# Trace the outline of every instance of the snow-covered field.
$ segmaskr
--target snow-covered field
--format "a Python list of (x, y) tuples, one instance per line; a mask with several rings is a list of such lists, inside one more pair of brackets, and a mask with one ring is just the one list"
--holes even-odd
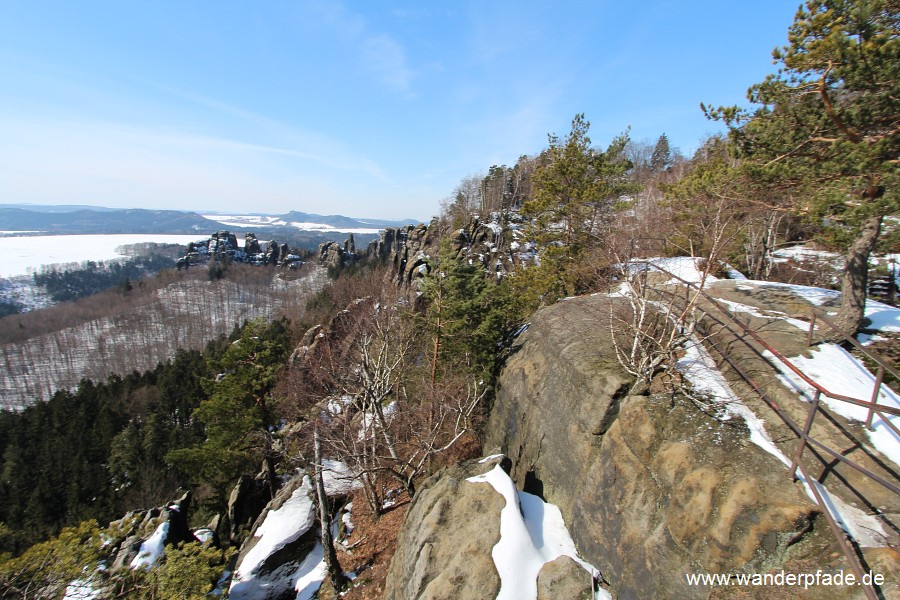
[(89, 260), (97, 261), (121, 258), (125, 256), (120, 250), (123, 246), (142, 243), (186, 244), (204, 237), (195, 234), (189, 235), (157, 234), (117, 234), (99, 235), (0, 236), (0, 255), (4, 259), (0, 263), (0, 278), (9, 278), (29, 274), (44, 265), (76, 263)]
[(337, 228), (326, 224), (307, 222), (287, 222), (279, 217), (251, 215), (226, 215), (204, 214), (203, 217), (220, 223), (224, 226), (236, 228), (258, 228), (270, 226), (290, 226), (302, 231), (365, 234), (377, 234), (382, 230), (377, 228)]

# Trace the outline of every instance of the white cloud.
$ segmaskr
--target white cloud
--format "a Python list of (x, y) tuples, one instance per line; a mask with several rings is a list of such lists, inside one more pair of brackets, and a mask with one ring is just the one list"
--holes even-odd
[(413, 73), (408, 64), (404, 47), (391, 37), (383, 34), (368, 37), (361, 42), (362, 60), (381, 82), (397, 92), (409, 92), (413, 77)]
[(362, 15), (351, 10), (339, 2), (322, 2), (316, 0), (305, 3), (305, 24), (308, 28), (314, 22), (328, 28), (337, 40), (351, 50), (356, 56), (365, 72), (388, 89), (396, 93), (407, 95), (411, 93), (415, 72), (410, 66), (405, 46), (394, 37), (383, 31), (375, 30)]

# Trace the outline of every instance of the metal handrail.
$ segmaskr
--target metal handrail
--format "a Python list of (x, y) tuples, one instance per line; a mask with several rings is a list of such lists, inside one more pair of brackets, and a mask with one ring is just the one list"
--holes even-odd
[[(807, 338), (807, 345), (811, 346), (815, 323), (817, 319), (822, 321), (866, 356), (878, 364), (875, 386), (872, 393), (871, 402), (877, 405), (877, 401), (883, 381), (885, 371), (894, 376), (896, 380), (900, 380), (900, 374), (895, 369), (876, 354), (867, 349), (854, 338), (847, 335), (825, 316), (818, 313), (812, 308), (810, 326)], [(870, 407), (865, 425), (867, 429), (873, 430), (872, 420), (875, 414), (879, 414), (883, 422), (896, 433), (900, 436), (900, 430), (889, 419), (885, 417), (881, 409)]]
[[(872, 400), (868, 402), (831, 392), (810, 378), (783, 355), (748, 327), (735, 319), (734, 315), (701, 288), (675, 274), (648, 261), (636, 261), (671, 276), (703, 297), (725, 315), (732, 324), (736, 324), (742, 332), (750, 336), (816, 390), (806, 421), (802, 430), (753, 380), (747, 372), (712, 340), (708, 340), (719, 353), (751, 387), (799, 437), (798, 447), (790, 470), (791, 476), (796, 480), (798, 470), (809, 486), (831, 529), (841, 550), (858, 579), (862, 581), (863, 568), (860, 560), (848, 544), (847, 535), (835, 521), (819, 492), (802, 463), (802, 457), (807, 445), (814, 446), (880, 484), (900, 496), (900, 487), (848, 459), (810, 436), (812, 424), (819, 407), (819, 400), (822, 394), (835, 399), (870, 408), (866, 426), (871, 427), (872, 413), (878, 413), (884, 422), (895, 431), (898, 430), (883, 413), (900, 415), (900, 410), (878, 405), (877, 400), (886, 367), (894, 375), (893, 369), (866, 351), (862, 350), (880, 365)], [(876, 600), (878, 596), (873, 586), (863, 584), (863, 591), (869, 600)], [(736, 334), (729, 326), (710, 314), (705, 308), (697, 306), (701, 312), (730, 331)], [(808, 342), (811, 338), (815, 315), (814, 311)], [(822, 319), (830, 326), (837, 331), (829, 321)], [(816, 453), (817, 457), (823, 460), (820, 454)]]
[(762, 338), (754, 331), (738, 321), (734, 320), (730, 311), (724, 307), (714, 298), (690, 282), (671, 272), (648, 261), (634, 261), (640, 264), (644, 264), (666, 274), (681, 282), (691, 289), (701, 295), (720, 311), (741, 328), (743, 332), (750, 336), (790, 369), (806, 383), (819, 392), (831, 398), (900, 417), (900, 408), (896, 408), (880, 405), (875, 402), (862, 400), (832, 392), (808, 376), (781, 353)]

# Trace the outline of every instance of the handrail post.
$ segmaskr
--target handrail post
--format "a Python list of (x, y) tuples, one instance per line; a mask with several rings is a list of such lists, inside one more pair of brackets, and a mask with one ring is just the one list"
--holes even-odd
[(813, 310), (807, 337), (807, 345), (808, 347), (812, 345), (813, 334), (815, 326), (816, 320), (816, 314), (815, 310)]
[[(871, 400), (872, 404), (877, 404), (880, 391), (884, 376), (884, 367), (880, 364), (879, 366)], [(872, 424), (875, 408), (870, 406), (866, 422), (866, 429), (873, 430)]]
[(797, 480), (796, 471), (805, 449), (806, 443), (819, 403), (821, 391), (817, 389), (815, 395), (810, 407), (804, 427), (802, 436), (793, 462), (790, 469), (790, 472), (794, 480)]

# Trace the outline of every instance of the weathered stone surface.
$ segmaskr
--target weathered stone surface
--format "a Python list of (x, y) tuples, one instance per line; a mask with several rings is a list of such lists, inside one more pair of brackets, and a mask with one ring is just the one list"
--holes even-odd
[(498, 461), (482, 462), (473, 461), (445, 469), (425, 481), (420, 487), (405, 518), (391, 566), (384, 598), (388, 600), (401, 600), (425, 598), (495, 598), (499, 590), (500, 580), (490, 551), (500, 538), (500, 513), (506, 502), (490, 485), (477, 485), (466, 482), (467, 478), (489, 471)]
[(818, 568), (842, 567), (832, 556), (835, 546), (822, 519), (799, 485), (792, 484), (783, 464), (751, 443), (741, 419), (719, 422), (682, 397), (669, 395), (627, 396), (630, 381), (616, 361), (608, 327), (610, 298), (600, 296), (571, 299), (536, 312), (529, 329), (519, 340), (501, 377), (497, 397), (486, 430), (486, 448), (506, 453), (514, 460), (513, 478), (528, 491), (540, 494), (559, 507), (582, 556), (601, 570), (617, 598), (706, 598), (710, 589), (686, 586), (686, 572), (763, 572), (811, 556), (819, 557)]
[[(301, 476), (295, 476), (277, 494), (258, 517), (248, 538), (242, 545), (235, 566), (235, 572), (228, 595), (235, 600), (255, 600), (259, 598), (292, 598), (296, 596), (294, 588), (296, 573), (300, 564), (317, 543), (319, 535), (309, 479)], [(291, 523), (279, 521), (277, 528), (269, 524), (265, 533), (261, 528), (269, 515), (286, 507), (289, 502), (291, 507), (285, 509), (297, 519)], [(269, 534), (281, 541), (276, 544), (267, 538)], [(285, 531), (283, 527), (293, 527), (294, 531)]]
[(188, 524), (188, 510), (190, 505), (191, 493), (186, 491), (181, 497), (163, 507), (155, 508), (144, 511), (133, 511), (120, 520), (110, 523), (110, 529), (117, 529), (126, 536), (117, 549), (113, 549), (112, 570), (130, 566), (135, 557), (139, 554), (142, 543), (148, 539), (162, 523), (168, 522), (168, 531), (163, 543), (167, 546), (190, 542), (197, 541)]
[(589, 600), (593, 599), (592, 579), (589, 573), (571, 557), (563, 555), (544, 565), (538, 575), (537, 582), (537, 600)]
[(251, 255), (260, 253), (261, 249), (257, 236), (253, 232), (249, 232), (245, 234), (245, 241), (244, 250), (246, 254)]
[(463, 227), (451, 231), (448, 223), (434, 219), (428, 224), (410, 225), (399, 228), (388, 228), (383, 231), (379, 240), (374, 240), (369, 244), (366, 255), (380, 258), (394, 266), (390, 278), (401, 286), (413, 286), (418, 279), (430, 271), (430, 260), (438, 250), (439, 240), (448, 239), (454, 256), (482, 266), (488, 271), (501, 276), (512, 269), (513, 257), (509, 244), (499, 223), (484, 224), (476, 217), (471, 217)]
[(265, 507), (271, 497), (268, 490), (266, 481), (262, 478), (254, 478), (243, 474), (232, 490), (227, 506), (227, 512), (229, 528), (227, 534), (232, 543), (240, 543), (246, 533)]

